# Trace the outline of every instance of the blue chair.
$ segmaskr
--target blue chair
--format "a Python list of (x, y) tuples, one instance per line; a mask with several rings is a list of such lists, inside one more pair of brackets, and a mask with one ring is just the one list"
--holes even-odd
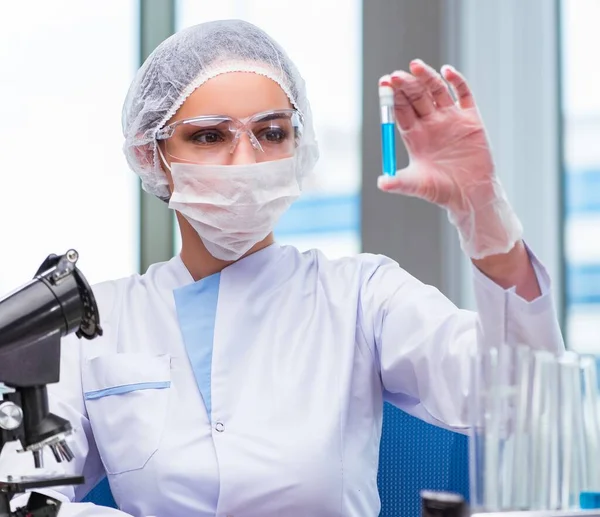
[(102, 506), (113, 508), (117, 508), (117, 506), (112, 495), (108, 481), (105, 477), (104, 479), (89, 492), (83, 500), (83, 502), (91, 502), (97, 505)]
[[(465, 436), (450, 432), (423, 422), (405, 413), (386, 403), (384, 409), (383, 430), (381, 443), (378, 482), (382, 505), (381, 517), (418, 517), (420, 513), (420, 490), (425, 489), (450, 491), (460, 493), (468, 500), (468, 442)], [(105, 479), (86, 496), (85, 500), (99, 505), (117, 508), (106, 479)]]
[(466, 436), (435, 427), (405, 413), (386, 403), (384, 408), (383, 429), (380, 450), (380, 458), (378, 482), (382, 506), (380, 517), (418, 517), (420, 513), (420, 499), (419, 492), (424, 489), (448, 491), (461, 494), (467, 501), (469, 492), (468, 467), (468, 440)]

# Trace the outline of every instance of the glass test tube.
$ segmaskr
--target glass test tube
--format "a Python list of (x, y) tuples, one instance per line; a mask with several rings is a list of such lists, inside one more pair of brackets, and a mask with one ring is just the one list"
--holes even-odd
[(585, 477), (582, 489), (587, 492), (600, 492), (600, 461), (598, 460), (600, 452), (600, 417), (598, 405), (598, 384), (596, 358), (593, 356), (582, 356), (580, 360), (581, 377), (582, 377), (584, 431), (585, 439), (585, 455), (588, 460), (586, 463)]
[(484, 389), (486, 393), (484, 415), (484, 470), (483, 474), (484, 494), (484, 505), (485, 511), (500, 511), (500, 478), (499, 473), (500, 469), (499, 446), (500, 439), (499, 435), (500, 429), (501, 392), (501, 381), (498, 349), (494, 348), (489, 351), (489, 370), (486, 375)]
[(555, 356), (549, 352), (537, 350), (534, 354), (534, 362), (531, 409), (531, 433), (529, 437), (529, 446), (531, 450), (532, 466), (531, 485), (531, 510), (545, 510), (554, 509), (558, 503), (558, 495), (553, 487), (556, 476), (555, 470), (557, 454), (555, 450), (557, 442), (557, 403), (558, 387), (556, 381), (557, 377), (557, 362)]
[(517, 392), (515, 383), (516, 379), (515, 371), (516, 351), (514, 347), (504, 344), (498, 347), (499, 353), (498, 357), (499, 375), (499, 412), (498, 425), (499, 487), (500, 491), (499, 498), (500, 510), (511, 510), (513, 502), (512, 481), (514, 475), (515, 453), (515, 425)]
[(519, 345), (516, 350), (516, 364), (515, 368), (516, 378), (516, 388), (517, 392), (515, 406), (514, 451), (514, 458), (512, 482), (512, 510), (528, 510), (531, 506), (531, 488), (532, 464), (530, 443), (531, 427), (531, 406), (533, 355), (530, 347), (523, 345)]
[(396, 156), (395, 127), (396, 123), (394, 109), (394, 91), (391, 85), (391, 80), (390, 76), (385, 76), (380, 79), (379, 86), (379, 98), (380, 104), (381, 126), (382, 158), (382, 171), (384, 175), (393, 176), (396, 174)]
[(560, 494), (559, 509), (564, 510), (579, 508), (579, 497), (583, 487), (586, 466), (582, 392), (580, 361), (579, 356), (573, 352), (565, 352), (558, 361), (560, 390), (559, 395), (559, 444), (560, 458), (559, 462), (560, 474), (559, 480)]
[(474, 352), (471, 358), (469, 400), (469, 471), (470, 493), (470, 506), (475, 511), (484, 509), (484, 458), (485, 436), (485, 421), (484, 417), (487, 395), (483, 381), (486, 368), (484, 356), (478, 352)]

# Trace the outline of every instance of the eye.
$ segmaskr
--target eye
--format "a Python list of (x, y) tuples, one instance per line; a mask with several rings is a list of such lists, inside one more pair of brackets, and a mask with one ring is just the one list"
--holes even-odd
[(190, 139), (194, 142), (203, 145), (212, 145), (220, 143), (225, 140), (220, 132), (216, 130), (203, 130), (193, 134)]
[(287, 139), (288, 135), (287, 131), (281, 128), (275, 127), (270, 127), (262, 130), (257, 136), (261, 140), (266, 141), (270, 143), (279, 143), (283, 142)]

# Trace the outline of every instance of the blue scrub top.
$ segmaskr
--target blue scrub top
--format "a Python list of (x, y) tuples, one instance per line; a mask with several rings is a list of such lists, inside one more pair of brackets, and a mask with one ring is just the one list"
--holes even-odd
[(177, 289), (173, 290), (179, 325), (186, 350), (203, 400), (205, 404), (209, 420), (211, 420), (211, 373), (214, 333), (220, 278), (219, 272), (198, 281)]

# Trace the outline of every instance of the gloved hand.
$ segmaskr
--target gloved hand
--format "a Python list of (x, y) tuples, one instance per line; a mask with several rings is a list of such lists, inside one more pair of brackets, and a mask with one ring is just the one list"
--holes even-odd
[(442, 74), (453, 90), (457, 99), (455, 103), (445, 82), (437, 72), (420, 60), (414, 60), (410, 67), (412, 74), (402, 71), (380, 78), (380, 84), (392, 85), (394, 91), (395, 113), (397, 124), (410, 158), (408, 167), (397, 172), (395, 176), (381, 176), (377, 183), (381, 190), (421, 198), (445, 208), (452, 223), (458, 229), (462, 248), (471, 258), (476, 259), (509, 252), (522, 237), (522, 226), (507, 200), (506, 195), (496, 175), (490, 148), (482, 121), (470, 90), (463, 77), (453, 67), (442, 67)]

